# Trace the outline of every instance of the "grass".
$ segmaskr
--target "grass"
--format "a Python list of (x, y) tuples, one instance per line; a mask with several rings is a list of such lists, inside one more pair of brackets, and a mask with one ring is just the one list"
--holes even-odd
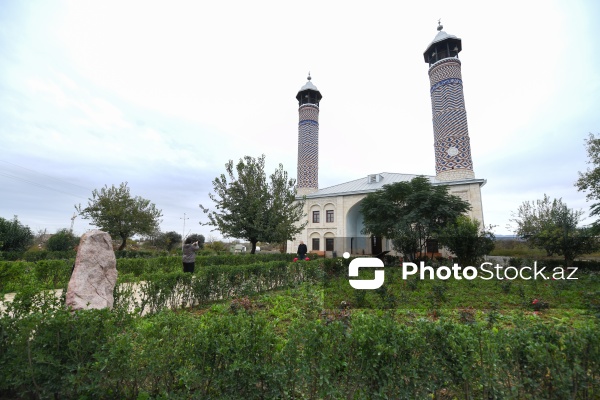
[[(334, 290), (322, 285), (305, 284), (298, 288), (274, 291), (264, 294), (225, 301), (200, 308), (195, 308), (179, 311), (202, 315), (207, 314), (219, 315), (243, 312), (265, 316), (282, 336), (295, 320), (322, 320), (326, 323), (335, 320), (348, 320), (359, 314), (392, 314), (398, 323), (411, 324), (423, 319), (433, 321), (443, 320), (468, 324), (479, 324), (494, 325), (501, 329), (514, 327), (516, 321), (528, 320), (575, 328), (598, 320), (597, 313), (586, 294), (600, 291), (600, 273), (585, 273), (579, 281), (567, 282), (549, 280), (544, 282), (528, 281), (506, 285), (499, 281), (449, 281), (442, 283), (427, 280), (419, 281), (412, 290), (406, 282), (393, 280), (398, 276), (389, 273), (391, 280), (384, 285), (385, 291), (368, 291), (362, 299), (356, 297), (360, 291), (344, 288), (348, 286), (346, 278), (337, 278), (328, 284), (338, 287)], [(537, 309), (532, 303), (535, 298), (546, 303), (549, 308)]]

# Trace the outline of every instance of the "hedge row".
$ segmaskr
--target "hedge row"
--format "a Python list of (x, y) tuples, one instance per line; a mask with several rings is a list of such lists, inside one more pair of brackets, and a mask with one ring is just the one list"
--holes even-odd
[[(27, 286), (36, 286), (43, 289), (48, 289), (65, 287), (68, 283), (74, 262), (74, 257), (69, 259), (51, 260), (42, 260), (33, 262), (19, 261), (0, 261), (0, 293), (18, 291)], [(120, 276), (126, 280), (131, 280), (132, 277), (143, 279), (160, 272), (169, 273), (182, 271), (182, 264), (181, 257), (173, 256), (164, 256), (149, 258), (117, 258), (117, 269)], [(196, 271), (206, 266), (217, 265), (241, 265), (275, 261), (291, 261), (293, 255), (287, 254), (273, 254), (229, 255), (217, 255), (197, 256), (196, 261)]]
[(418, 321), (413, 325), (398, 324), (390, 314), (376, 315), (356, 314), (343, 321), (295, 320), (284, 333), (264, 315), (241, 310), (200, 316), (166, 311), (139, 319), (120, 311), (94, 310), (72, 314), (64, 310), (29, 313), (18, 319), (0, 318), (0, 398), (96, 398), (101, 399), (182, 398), (231, 399), (423, 399), (427, 398), (540, 399), (591, 399), (600, 397), (600, 329), (592, 324), (574, 330), (528, 321), (509, 329), (488, 329), (479, 325), (463, 325), (458, 323)]
[(5, 252), (0, 252), (0, 260), (11, 261), (15, 261), (19, 260), (33, 262), (43, 260), (47, 260), (66, 259), (75, 258), (76, 252), (75, 250), (61, 251), (54, 251), (42, 250), (40, 251), (31, 251), (19, 252), (15, 251)]
[[(231, 265), (207, 266), (200, 269), (194, 274), (179, 272), (158, 272), (144, 275), (143, 280), (139, 279), (129, 283), (119, 283), (114, 289), (114, 307), (139, 314), (155, 313), (165, 308), (177, 308), (202, 304), (242, 296), (250, 296), (276, 289), (295, 287), (304, 282), (316, 283), (322, 280), (323, 272), (319, 261), (297, 262), (273, 261), (246, 265)], [(20, 287), (13, 302), (6, 305), (6, 314), (17, 318), (21, 315), (31, 312), (33, 306), (46, 310), (63, 307), (64, 301), (58, 302), (54, 295), (33, 282)]]
[[(32, 262), (44, 260), (74, 259), (76, 254), (76, 250), (60, 251), (39, 250), (41, 251), (18, 251), (0, 252), (0, 260), (9, 261), (27, 261)], [(172, 255), (181, 257), (181, 249), (177, 249), (170, 253), (166, 251), (130, 250), (115, 250), (115, 254), (116, 258), (152, 258)], [(252, 255), (249, 253), (242, 254), (236, 253), (236, 256), (245, 256), (250, 257), (254, 256), (265, 257), (271, 259), (282, 259), (285, 257), (289, 258), (289, 254), (273, 253), (259, 253)], [(197, 254), (200, 256), (215, 256), (214, 251), (202, 250)], [(218, 257), (227, 257), (232, 254), (228, 252), (216, 255)]]
[(322, 271), (318, 261), (295, 263), (280, 261), (273, 261), (264, 263), (245, 265), (234, 265), (208, 266), (201, 269), (194, 275), (182, 272), (164, 273), (158, 273), (146, 276), (145, 280), (134, 284), (118, 286), (115, 291), (115, 307), (122, 308), (126, 310), (138, 310), (138, 314), (154, 313), (166, 308), (176, 308), (195, 305), (200, 305), (215, 301), (242, 296), (250, 296), (271, 290), (298, 286), (304, 282), (316, 283), (322, 279)]

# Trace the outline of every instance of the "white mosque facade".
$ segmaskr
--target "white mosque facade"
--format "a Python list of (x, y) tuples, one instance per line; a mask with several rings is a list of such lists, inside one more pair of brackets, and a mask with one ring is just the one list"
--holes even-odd
[[(304, 214), (308, 220), (304, 230), (287, 244), (288, 251), (294, 254), (301, 240), (307, 244), (309, 251), (328, 256), (339, 255), (345, 252), (355, 255), (379, 254), (383, 251), (393, 250), (390, 242), (384, 238), (368, 236), (361, 232), (364, 226), (359, 206), (366, 195), (380, 189), (387, 184), (408, 181), (417, 176), (412, 174), (366, 171), (365, 175), (355, 180), (325, 188), (318, 189), (318, 162), (319, 108), (322, 95), (309, 76), (308, 81), (299, 91), (296, 97), (299, 103), (297, 187), (298, 200), (305, 198)], [(471, 206), (469, 216), (478, 220), (483, 227), (483, 214), (481, 188), (487, 180), (476, 178), (473, 168), (463, 91), (460, 61), (457, 54), (462, 50), (460, 39), (443, 31), (440, 25), (436, 36), (424, 53), (424, 61), (429, 64), (429, 69), (436, 175), (424, 175), (435, 185), (444, 185), (449, 188), (449, 192), (469, 202)]]

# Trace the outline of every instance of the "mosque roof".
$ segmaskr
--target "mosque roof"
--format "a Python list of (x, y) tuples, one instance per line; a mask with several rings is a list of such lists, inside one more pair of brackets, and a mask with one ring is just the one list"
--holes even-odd
[(301, 87), (298, 93), (302, 92), (306, 90), (312, 90), (320, 93), (316, 86), (311, 82), (312, 77), (311, 79), (310, 71), (307, 78), (307, 81), (305, 85)]
[(443, 26), (439, 20), (437, 28), (438, 32), (432, 41), (427, 47), (423, 54), (425, 62), (430, 62), (430, 59), (428, 55), (435, 44), (446, 41), (450, 41), (448, 42), (457, 49), (457, 53), (461, 51), (462, 49), (461, 39), (453, 35), (448, 34), (447, 32), (443, 31)]
[(437, 185), (441, 184), (446, 185), (453, 185), (469, 183), (479, 183), (482, 187), (487, 181), (483, 179), (471, 179), (456, 181), (439, 181), (435, 176), (411, 174), (382, 172), (377, 174), (373, 174), (355, 180), (340, 184), (320, 189), (317, 191), (306, 195), (306, 198), (313, 198), (359, 194), (364, 194), (377, 191), (385, 185), (400, 182), (407, 182), (418, 176), (425, 176), (432, 184)]
[(307, 90), (319, 91), (315, 85), (309, 80), (299, 91), (300, 92)]
[(454, 35), (451, 35), (442, 30), (440, 30), (436, 35), (431, 43), (427, 46), (426, 51), (434, 44), (443, 41), (447, 39), (453, 39), (460, 40), (459, 38)]

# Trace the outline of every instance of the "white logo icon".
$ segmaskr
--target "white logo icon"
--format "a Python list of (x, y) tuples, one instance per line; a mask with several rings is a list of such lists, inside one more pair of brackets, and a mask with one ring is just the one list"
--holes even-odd
[[(377, 258), (365, 257), (367, 258), (357, 258), (351, 261), (349, 265), (349, 277), (359, 277), (359, 268), (373, 268), (384, 267), (383, 261)], [(359, 280), (361, 279), (348, 280), (351, 286), (356, 289), (378, 289), (384, 284), (384, 270), (374, 270), (375, 278), (372, 280)]]

